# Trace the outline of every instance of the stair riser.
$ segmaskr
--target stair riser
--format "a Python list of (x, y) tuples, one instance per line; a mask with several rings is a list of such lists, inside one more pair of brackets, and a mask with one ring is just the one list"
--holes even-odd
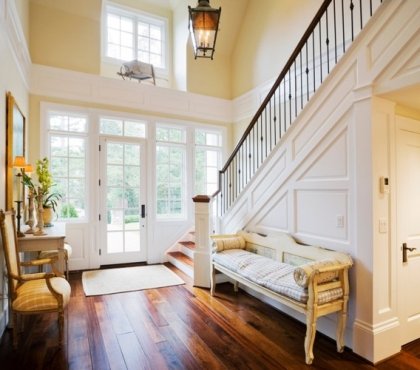
[(173, 257), (169, 255), (168, 257), (168, 261), (180, 270), (182, 271), (189, 276), (193, 278), (194, 272), (193, 274), (193, 269), (191, 266), (187, 265)]
[(191, 258), (192, 259), (194, 259), (194, 250), (193, 250), (182, 245), (181, 246), (180, 251), (185, 255)]

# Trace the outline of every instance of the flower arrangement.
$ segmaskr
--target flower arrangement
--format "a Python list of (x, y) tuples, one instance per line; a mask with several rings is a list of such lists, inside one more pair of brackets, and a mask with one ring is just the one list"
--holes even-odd
[(44, 158), (36, 161), (36, 172), (38, 179), (38, 184), (34, 184), (33, 179), (25, 173), (23, 173), (23, 183), (35, 197), (37, 200), (37, 196), (42, 195), (43, 199), (42, 205), (44, 209), (52, 208), (55, 213), (60, 199), (61, 201), (62, 195), (57, 192), (51, 192), (52, 187), (55, 186), (52, 176), (49, 169), (49, 161), (47, 157)]

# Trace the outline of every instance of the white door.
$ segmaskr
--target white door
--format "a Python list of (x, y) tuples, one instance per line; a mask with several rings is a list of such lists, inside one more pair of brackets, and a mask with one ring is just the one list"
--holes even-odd
[[(420, 121), (397, 117), (397, 138), (396, 155), (397, 177), (397, 244), (399, 256), (398, 263), (398, 295), (401, 325), (401, 345), (409, 342), (420, 337)], [(405, 249), (406, 257), (403, 262), (403, 245), (412, 250)]]
[(101, 234), (100, 265), (124, 263), (131, 263), (145, 261), (147, 257), (146, 236), (146, 204), (145, 173), (146, 175), (145, 141), (141, 139), (129, 140), (130, 139), (101, 138), (101, 161), (100, 177), (101, 201)]

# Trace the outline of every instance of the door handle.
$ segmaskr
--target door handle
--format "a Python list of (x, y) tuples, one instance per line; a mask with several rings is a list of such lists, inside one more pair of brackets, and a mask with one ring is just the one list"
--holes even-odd
[(145, 218), (146, 215), (145, 206), (143, 203), (141, 206), (141, 218)]
[(403, 243), (402, 247), (403, 255), (403, 263), (404, 263), (408, 262), (407, 251), (410, 251), (411, 252), (417, 249), (418, 248), (413, 248), (407, 247), (407, 243)]

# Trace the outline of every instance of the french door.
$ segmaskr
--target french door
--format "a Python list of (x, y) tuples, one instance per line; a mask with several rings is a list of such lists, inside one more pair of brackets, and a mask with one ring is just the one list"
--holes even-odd
[(100, 265), (124, 263), (131, 263), (145, 261), (147, 257), (146, 238), (146, 208), (145, 204), (146, 194), (146, 179), (145, 140), (137, 139), (101, 138), (101, 144), (100, 161), (101, 165), (100, 172), (100, 204), (101, 213), (100, 232)]

